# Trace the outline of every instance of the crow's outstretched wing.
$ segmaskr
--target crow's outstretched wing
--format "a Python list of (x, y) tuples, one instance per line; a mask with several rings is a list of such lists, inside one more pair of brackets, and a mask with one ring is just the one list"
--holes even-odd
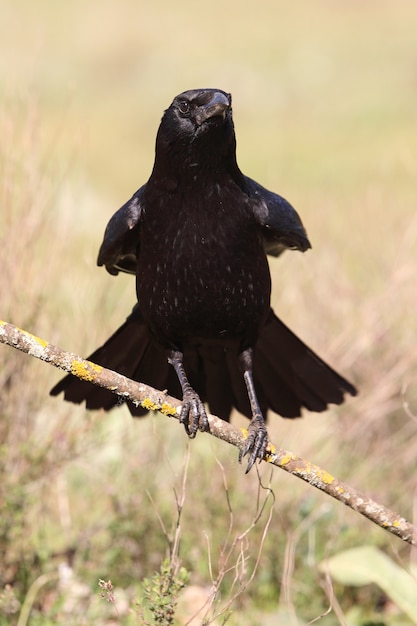
[[(311, 247), (304, 227), (296, 211), (283, 197), (268, 190), (248, 177), (244, 176), (245, 191), (250, 199), (250, 204), (256, 219), (261, 227), (265, 250), (268, 255), (278, 256), (286, 249), (296, 249), (304, 251)], [(110, 274), (117, 275), (120, 271), (135, 274), (137, 267), (137, 248), (139, 240), (140, 221), (144, 212), (143, 199), (145, 184), (113, 215), (108, 224), (99, 253), (97, 262), (99, 266), (105, 266)]]
[(264, 247), (267, 254), (273, 256), (277, 256), (282, 253), (285, 249), (296, 249), (304, 252), (311, 247), (307, 235), (300, 218), (295, 210), (283, 197), (268, 190), (255, 181), (245, 175), (244, 179), (246, 191), (249, 196), (251, 205), (256, 219), (261, 227), (264, 243)]
[(104, 238), (100, 248), (97, 263), (100, 266), (104, 265), (110, 274), (117, 275), (120, 271), (128, 273), (136, 274), (137, 264), (137, 250), (139, 239), (139, 235), (140, 223), (143, 212), (143, 193), (146, 185), (144, 185), (116, 212), (110, 220), (106, 228)]

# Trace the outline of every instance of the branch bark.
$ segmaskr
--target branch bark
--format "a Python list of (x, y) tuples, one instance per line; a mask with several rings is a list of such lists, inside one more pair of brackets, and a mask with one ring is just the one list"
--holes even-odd
[[(123, 376), (61, 349), (13, 325), (0, 320), (0, 342), (8, 345), (57, 367), (82, 379), (105, 388), (122, 397), (140, 405), (149, 410), (157, 410), (167, 416), (179, 418), (181, 401), (142, 383), (138, 383)], [(417, 528), (399, 515), (373, 500), (363, 493), (344, 483), (320, 467), (288, 451), (269, 443), (264, 460), (303, 480), (359, 513), (380, 527), (412, 545), (417, 545)], [(247, 430), (237, 428), (213, 415), (209, 415), (210, 434), (241, 449), (247, 436)]]

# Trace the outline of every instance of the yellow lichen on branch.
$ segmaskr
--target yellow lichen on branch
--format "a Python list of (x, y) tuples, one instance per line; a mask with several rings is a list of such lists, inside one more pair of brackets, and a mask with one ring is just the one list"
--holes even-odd
[(95, 377), (102, 371), (102, 367), (89, 361), (85, 361), (80, 359), (74, 359), (71, 365), (71, 373), (75, 376), (83, 380), (90, 382), (94, 381)]
[(177, 408), (166, 402), (163, 402), (159, 410), (165, 415), (170, 416), (175, 416), (177, 413)]
[[(17, 327), (0, 320), (0, 342), (20, 350), (62, 369), (82, 379), (105, 388), (149, 410), (157, 410), (165, 415), (178, 418), (181, 401), (147, 385), (133, 381), (119, 374), (63, 350)], [(374, 523), (412, 545), (417, 545), (417, 528), (402, 517), (341, 481), (322, 468), (286, 450), (278, 448), (269, 442), (264, 460), (303, 480), (361, 514)], [(208, 415), (210, 434), (242, 449), (248, 434), (247, 429), (237, 428), (213, 415)]]

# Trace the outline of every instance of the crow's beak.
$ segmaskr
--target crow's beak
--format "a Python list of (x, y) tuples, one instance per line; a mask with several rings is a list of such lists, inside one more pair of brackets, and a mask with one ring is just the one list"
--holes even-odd
[(195, 121), (199, 126), (208, 119), (215, 117), (220, 117), (224, 120), (227, 112), (230, 107), (230, 99), (223, 93), (215, 91), (209, 101), (199, 107), (195, 114)]

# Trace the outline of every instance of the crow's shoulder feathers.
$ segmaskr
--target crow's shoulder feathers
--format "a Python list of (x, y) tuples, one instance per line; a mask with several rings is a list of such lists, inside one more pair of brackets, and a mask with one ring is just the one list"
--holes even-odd
[(277, 256), (287, 249), (296, 249), (304, 252), (311, 247), (305, 230), (298, 214), (288, 201), (279, 195), (268, 190), (255, 181), (248, 177), (244, 176), (244, 182), (245, 190), (250, 199), (250, 204), (256, 220), (261, 227), (265, 250), (268, 255)]
[(106, 228), (103, 241), (99, 251), (97, 263), (100, 267), (104, 265), (109, 273), (113, 275), (117, 275), (121, 271), (128, 273), (136, 274), (137, 264), (137, 246), (139, 238), (139, 230), (140, 222), (144, 209), (143, 197), (145, 188), (144, 184), (113, 216), (110, 220)]

